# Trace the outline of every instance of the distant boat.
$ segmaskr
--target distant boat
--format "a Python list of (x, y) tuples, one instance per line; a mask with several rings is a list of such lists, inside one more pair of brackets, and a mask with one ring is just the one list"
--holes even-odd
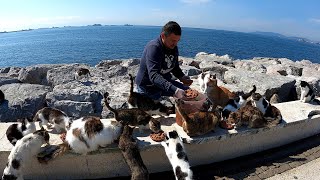
[(124, 24), (124, 26), (132, 26), (134, 25), (128, 24)]

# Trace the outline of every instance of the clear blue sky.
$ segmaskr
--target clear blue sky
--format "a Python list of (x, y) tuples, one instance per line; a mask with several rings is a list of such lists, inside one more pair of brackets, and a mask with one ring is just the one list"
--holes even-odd
[(248, 32), (259, 31), (275, 32), (290, 36), (306, 37), (312, 40), (316, 40), (320, 41), (320, 0), (0, 0), (0, 31), (6, 31), (33, 28), (72, 25), (85, 25), (97, 23), (104, 24), (113, 24), (156, 25), (161, 26), (170, 20), (175, 20), (183, 27), (197, 27)]

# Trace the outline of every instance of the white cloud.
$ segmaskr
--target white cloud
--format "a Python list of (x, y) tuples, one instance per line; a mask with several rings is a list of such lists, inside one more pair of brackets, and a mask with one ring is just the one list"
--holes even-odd
[(212, 0), (179, 0), (182, 2), (188, 4), (202, 4), (210, 2)]
[(308, 21), (312, 23), (319, 23), (320, 25), (320, 19), (314, 18), (310, 18)]

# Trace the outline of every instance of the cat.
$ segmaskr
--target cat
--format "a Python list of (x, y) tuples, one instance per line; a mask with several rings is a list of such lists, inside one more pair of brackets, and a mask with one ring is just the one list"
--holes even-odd
[(223, 109), (222, 115), (224, 119), (225, 119), (229, 116), (230, 112), (234, 112), (238, 110), (240, 108), (246, 105), (248, 98), (256, 91), (256, 87), (257, 86), (253, 85), (253, 89), (248, 93), (239, 92), (237, 97), (233, 98), (234, 99), (229, 99), (226, 106)]
[(125, 161), (129, 167), (131, 171), (131, 179), (134, 180), (145, 180), (149, 179), (149, 174), (148, 170), (143, 162), (139, 149), (137, 142), (132, 138), (132, 135), (134, 128), (131, 127), (127, 125), (125, 125), (123, 129), (123, 131), (121, 135), (120, 134), (119, 142), (118, 146), (121, 151), (122, 155), (123, 156)]
[(87, 116), (73, 121), (69, 130), (67, 131), (65, 140), (73, 151), (80, 154), (85, 154), (89, 152), (97, 150), (100, 147), (106, 147), (107, 145), (112, 143), (119, 138), (122, 130), (122, 125), (118, 122), (113, 120), (107, 121), (104, 124), (99, 117)]
[(174, 173), (176, 178), (176, 180), (189, 180), (193, 179), (193, 173), (191, 169), (190, 168), (188, 157), (185, 150), (183, 143), (177, 132), (174, 129), (173, 131), (169, 131), (166, 136), (166, 140), (161, 142), (161, 144), (164, 148), (167, 156), (173, 168)]
[(71, 120), (63, 111), (53, 108), (48, 107), (44, 107), (38, 111), (34, 117), (33, 121), (40, 121), (39, 124), (40, 128), (41, 127), (44, 125), (45, 125), (49, 128), (51, 128), (51, 124), (53, 124), (55, 129), (57, 133), (65, 132), (69, 127), (72, 121)]
[(26, 135), (32, 133), (36, 131), (36, 127), (35, 124), (32, 119), (24, 118), (26, 119), (19, 120), (17, 121), (21, 123), (15, 123), (10, 125), (7, 130), (6, 133), (7, 138), (13, 146), (15, 145), (17, 141)]
[(91, 75), (89, 69), (85, 68), (78, 68), (76, 72), (75, 73), (75, 79), (78, 80), (79, 80), (84, 77), (87, 78), (91, 77)]
[(313, 90), (311, 86), (305, 81), (301, 81), (300, 86), (301, 90), (301, 94), (300, 101), (303, 102), (307, 103), (308, 102), (315, 102), (315, 103), (320, 105), (320, 101), (314, 97), (316, 96), (315, 95)]
[(208, 79), (206, 91), (205, 93), (209, 99), (212, 103), (214, 108), (215, 108), (218, 106), (225, 107), (228, 103), (229, 99), (231, 99), (235, 97), (235, 94), (229, 91), (228, 89), (224, 88), (218, 86), (217, 83), (216, 75), (210, 75), (209, 79)]
[(34, 132), (23, 137), (22, 139), (18, 140), (16, 144), (12, 149), (8, 157), (8, 161), (5, 168), (3, 173), (2, 180), (23, 179), (23, 167), (28, 164), (30, 163), (31, 158), (35, 157), (40, 151), (42, 145), (46, 143), (48, 144), (49, 142), (49, 137), (50, 139), (48, 132), (43, 128), (41, 128), (41, 129)]
[(248, 103), (235, 112), (231, 112), (226, 120), (228, 124), (235, 124), (237, 128), (238, 127), (245, 125), (251, 128), (259, 128), (267, 126), (267, 122), (264, 117), (262, 112), (256, 107), (252, 106), (251, 103)]
[(211, 131), (214, 130), (220, 120), (220, 114), (216, 111), (210, 112), (200, 111), (187, 114), (184, 110), (181, 109), (182, 105), (183, 107), (184, 101), (180, 99), (176, 99), (178, 100), (175, 100), (177, 110), (183, 118), (182, 127), (185, 132), (190, 136), (202, 135)]
[(155, 115), (154, 114), (162, 116), (168, 116), (175, 113), (175, 108), (173, 107), (168, 107), (159, 102), (156, 102), (152, 99), (147, 96), (144, 95), (133, 91), (133, 83), (134, 79), (130, 73), (129, 75), (131, 83), (130, 90), (130, 94), (128, 98), (128, 104), (130, 109), (133, 108), (137, 108), (142, 110), (146, 112), (151, 115)]
[(200, 91), (203, 93), (205, 93), (207, 88), (207, 83), (209, 79), (210, 75), (210, 72), (202, 72), (202, 73), (198, 75), (198, 82), (200, 87)]
[(5, 101), (5, 97), (4, 93), (0, 90), (0, 105)]
[(109, 94), (107, 91), (104, 95), (104, 101), (107, 108), (112, 112), (113, 112), (115, 119), (121, 123), (123, 125), (128, 125), (132, 127), (140, 126), (139, 127), (139, 131), (143, 131), (143, 126), (149, 125), (149, 129), (154, 132), (157, 133), (161, 130), (161, 126), (160, 122), (144, 111), (140, 109), (136, 108), (128, 109), (118, 109), (116, 110), (112, 108), (109, 104), (109, 97), (108, 99)]
[(274, 106), (271, 105), (261, 94), (257, 93), (253, 93), (251, 97), (253, 106), (258, 108), (263, 114), (267, 121), (271, 123), (271, 122), (275, 125), (281, 123), (282, 121), (282, 116), (280, 110)]
[(308, 119), (312, 118), (313, 116), (318, 115), (320, 114), (320, 110), (313, 110), (311, 111), (310, 111), (308, 115)]

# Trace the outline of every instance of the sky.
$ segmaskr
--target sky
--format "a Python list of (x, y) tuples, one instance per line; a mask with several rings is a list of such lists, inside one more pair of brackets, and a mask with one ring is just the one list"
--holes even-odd
[(183, 27), (190, 27), (247, 32), (261, 31), (268, 32), (274, 32), (289, 36), (305, 37), (311, 40), (320, 41), (320, 0), (0, 0), (0, 31), (7, 31), (52, 27), (91, 25), (89, 24), (116, 25), (130, 24), (137, 25), (152, 25), (161, 26), (172, 19), (177, 22)]

